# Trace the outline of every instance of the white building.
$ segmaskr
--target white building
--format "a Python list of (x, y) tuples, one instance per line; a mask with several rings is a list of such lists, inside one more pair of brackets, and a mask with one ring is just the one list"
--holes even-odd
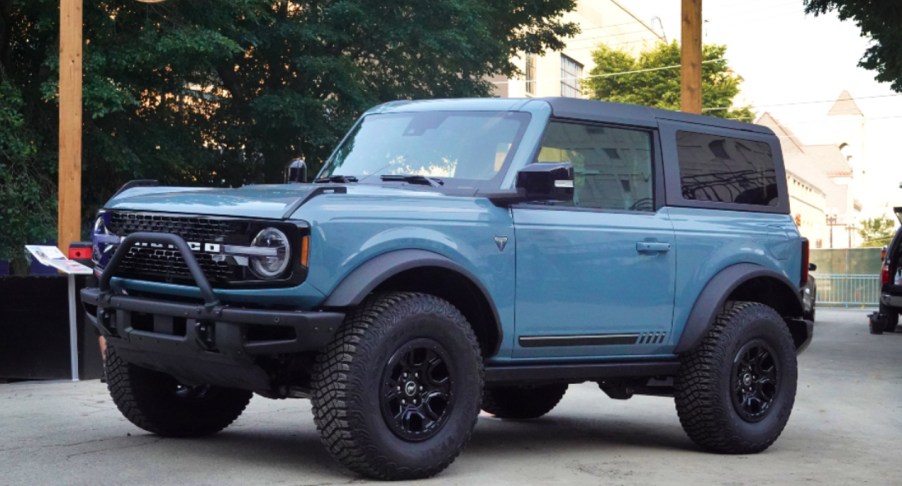
[(802, 235), (809, 239), (812, 248), (843, 248), (856, 247), (861, 242), (856, 229), (862, 213), (862, 205), (858, 198), (859, 191), (854, 172), (844, 151), (848, 152), (848, 145), (834, 144), (805, 144), (789, 129), (768, 113), (764, 113), (756, 122), (773, 130), (780, 140), (786, 169), (790, 200), (790, 210), (798, 225)]
[(491, 80), (495, 85), (495, 95), (501, 97), (535, 97), (556, 96), (585, 97), (580, 90), (580, 82), (596, 66), (592, 60), (592, 52), (601, 42), (615, 49), (625, 50), (634, 54), (652, 47), (658, 42), (665, 41), (664, 35), (615, 0), (578, 0), (576, 9), (564, 15), (564, 22), (573, 22), (580, 26), (581, 32), (574, 37), (565, 40), (566, 46), (562, 51), (548, 52), (543, 55), (524, 54), (512, 60), (524, 74), (517, 78), (496, 77)]
[[(812, 144), (838, 147), (843, 155), (848, 176), (846, 180), (849, 188), (860, 211), (860, 218), (888, 217), (894, 221), (892, 207), (901, 204), (899, 188), (902, 165), (899, 161), (898, 136), (898, 121), (878, 118), (868, 118), (848, 91), (843, 91), (822, 118), (800, 123), (796, 130), (804, 140)], [(825, 169), (829, 171), (835, 178), (843, 167), (836, 161), (830, 162), (825, 160)], [(857, 221), (842, 221), (841, 224), (853, 224)]]

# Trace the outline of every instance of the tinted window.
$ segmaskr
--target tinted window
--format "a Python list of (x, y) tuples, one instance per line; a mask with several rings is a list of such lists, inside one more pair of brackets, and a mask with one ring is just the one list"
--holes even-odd
[(682, 131), (676, 131), (682, 195), (687, 200), (708, 201), (770, 206), (776, 206), (778, 202), (775, 165), (771, 149), (768, 143), (715, 135)]
[(551, 122), (546, 130), (537, 162), (569, 162), (574, 167), (574, 206), (608, 209), (653, 211), (651, 135), (648, 131), (558, 122)]

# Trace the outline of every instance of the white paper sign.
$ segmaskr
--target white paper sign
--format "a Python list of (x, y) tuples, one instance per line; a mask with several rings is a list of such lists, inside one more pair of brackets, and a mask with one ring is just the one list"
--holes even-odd
[(34, 256), (42, 265), (51, 266), (52, 260), (67, 259), (58, 248), (53, 246), (26, 245), (25, 247), (33, 257)]
[(67, 259), (62, 260), (55, 260), (51, 262), (51, 266), (67, 274), (80, 274), (88, 275), (93, 273), (92, 269), (75, 261)]
[(75, 261), (70, 260), (56, 247), (52, 246), (30, 245), (25, 246), (27, 251), (43, 265), (53, 267), (67, 274), (93, 274), (92, 269)]

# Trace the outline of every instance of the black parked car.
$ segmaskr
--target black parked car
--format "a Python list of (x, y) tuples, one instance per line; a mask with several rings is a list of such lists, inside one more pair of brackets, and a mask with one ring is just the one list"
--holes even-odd
[[(902, 226), (900, 226), (885, 253), (881, 274), (881, 286), (879, 312), (875, 323), (871, 325), (871, 333), (878, 334), (885, 332), (895, 332), (899, 321), (899, 315), (902, 311)], [(902, 222), (902, 207), (895, 207), (894, 211), (901, 224)]]

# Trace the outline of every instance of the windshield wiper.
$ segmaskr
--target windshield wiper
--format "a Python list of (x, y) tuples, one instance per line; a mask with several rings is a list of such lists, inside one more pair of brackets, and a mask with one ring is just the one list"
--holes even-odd
[(315, 183), (325, 183), (329, 182), (336, 183), (351, 183), (358, 182), (358, 178), (354, 176), (336, 175), (332, 175), (330, 176), (318, 178), (313, 181)]
[(382, 175), (380, 177), (382, 181), (402, 181), (411, 184), (416, 184), (427, 185), (431, 187), (440, 187), (445, 183), (437, 178), (418, 175)]

